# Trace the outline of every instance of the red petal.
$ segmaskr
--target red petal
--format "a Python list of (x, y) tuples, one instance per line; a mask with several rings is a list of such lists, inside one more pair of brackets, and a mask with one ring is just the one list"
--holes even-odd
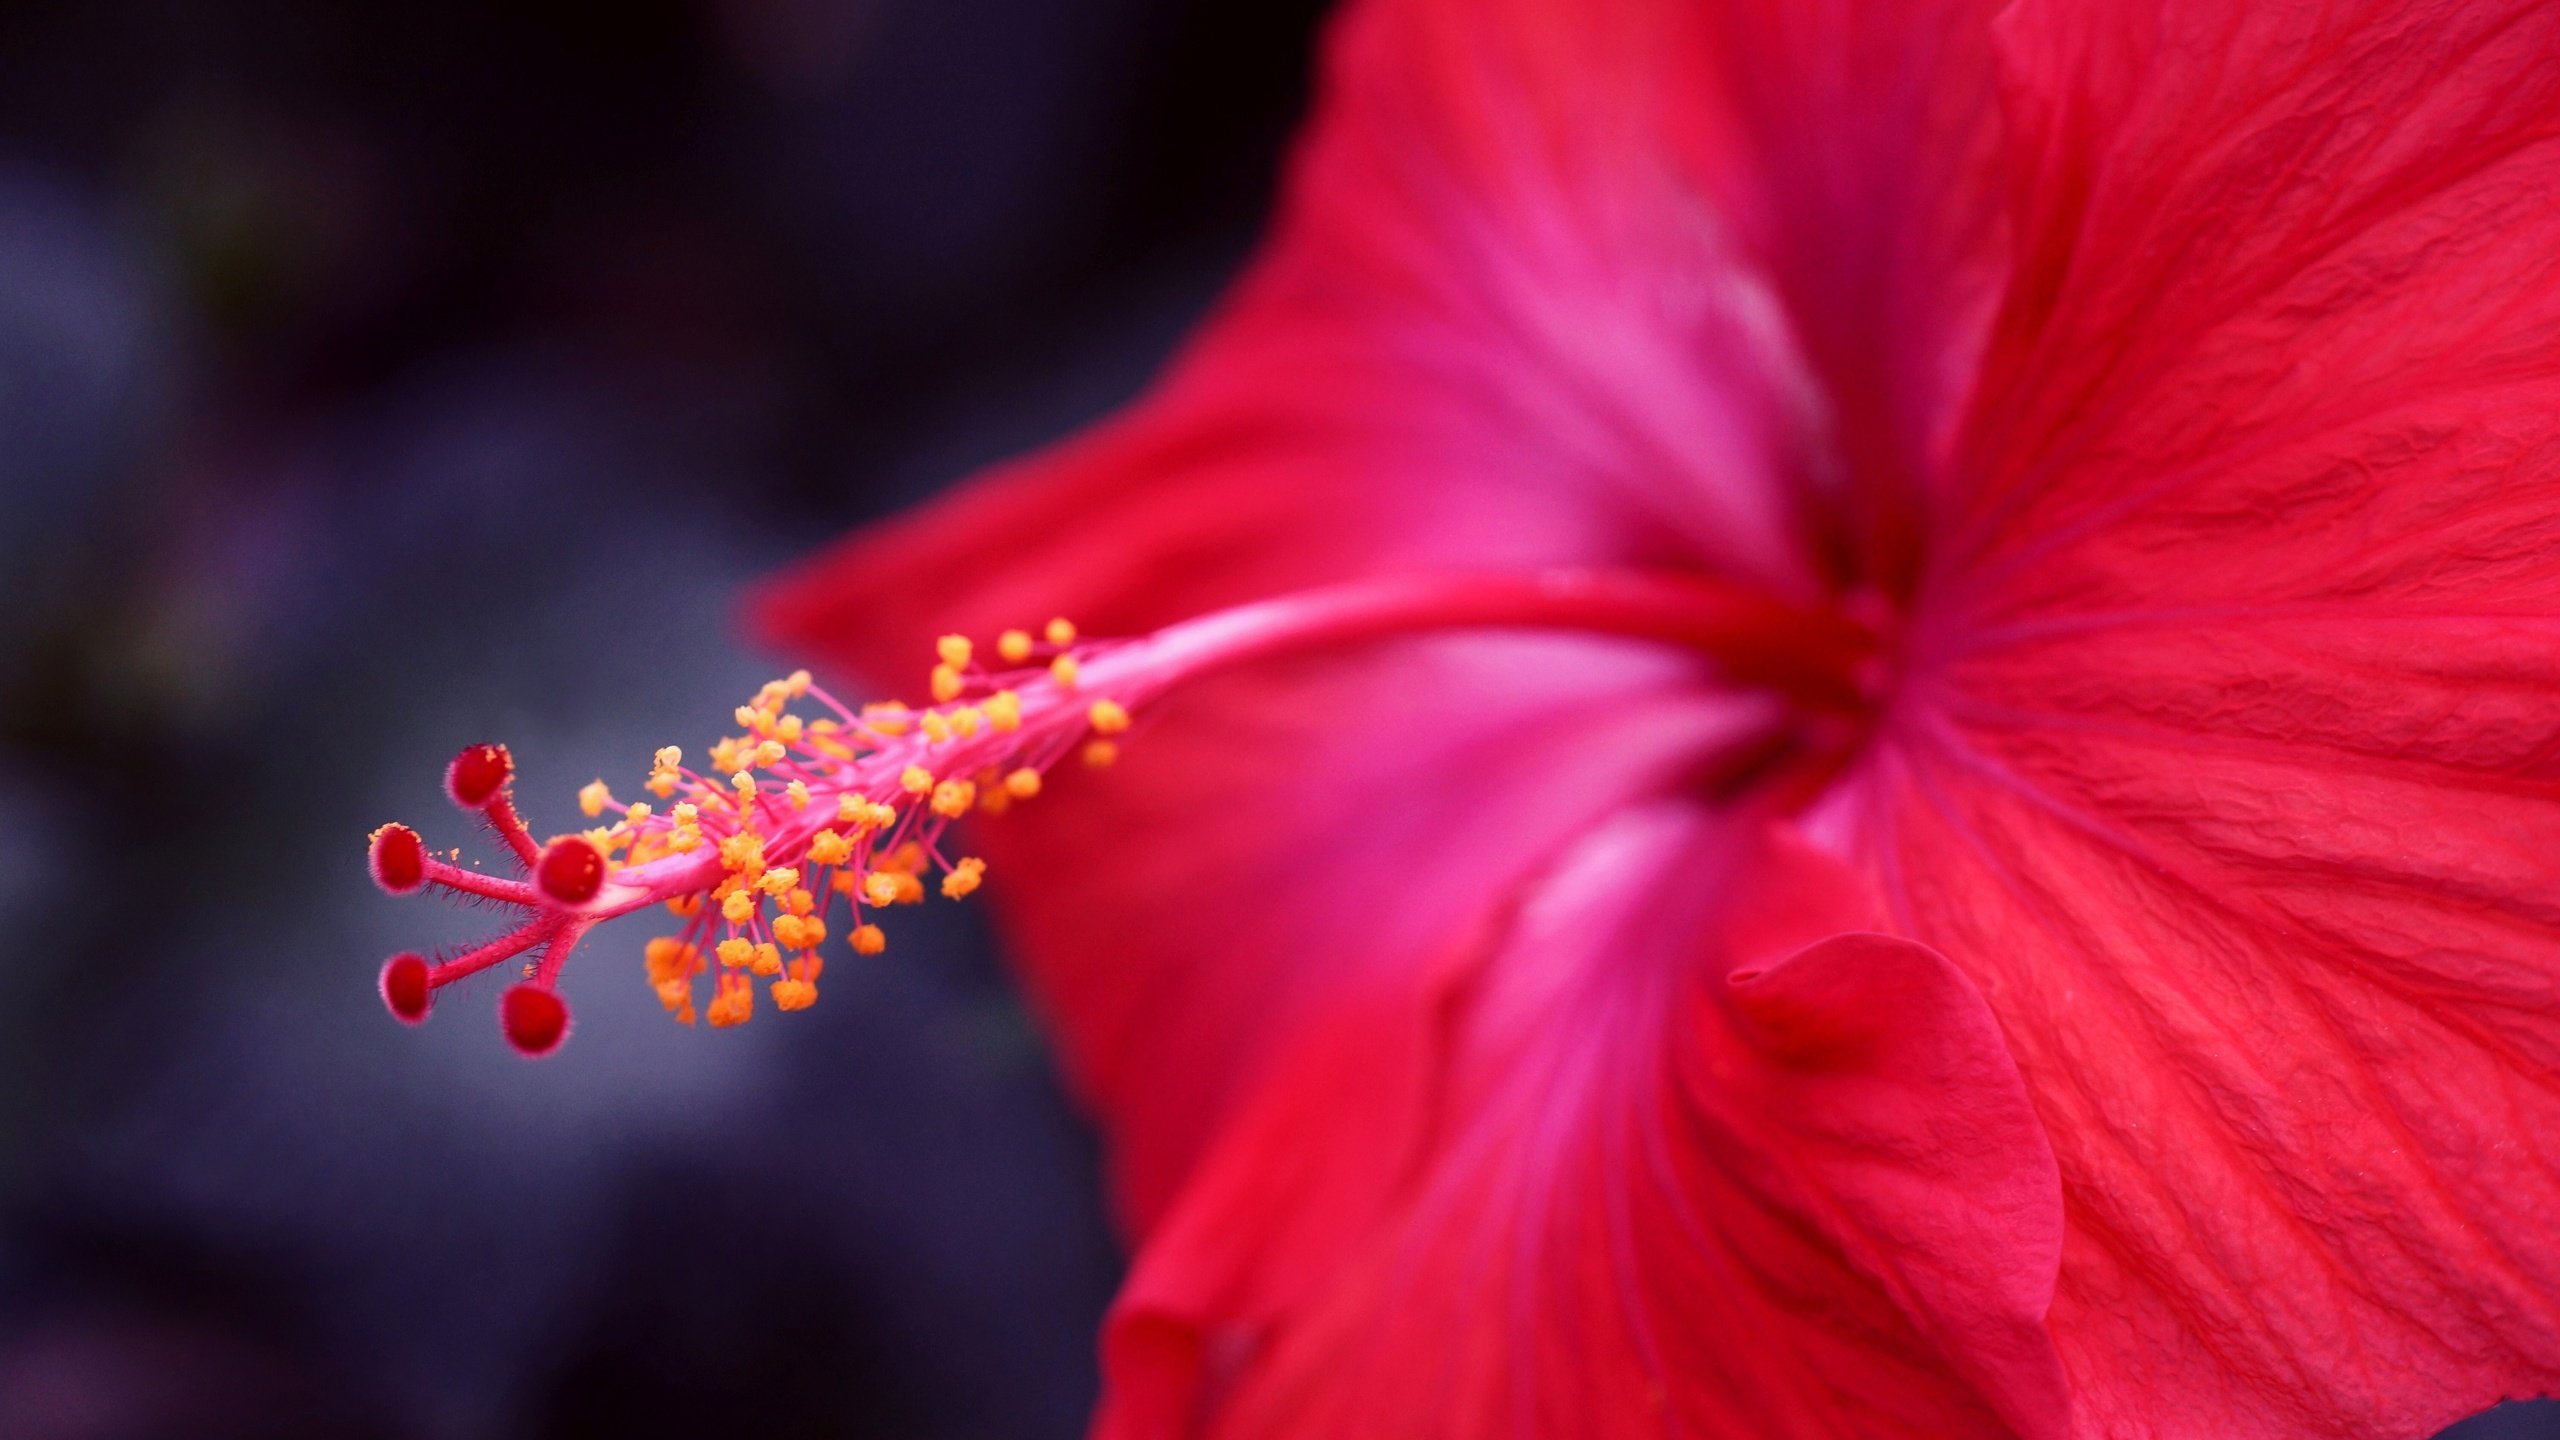
[[(2042, 1328), (2062, 1231), (2051, 1158), (1987, 1008), (1943, 958), (1906, 941), (1855, 933), (1772, 954), (1731, 949), (1714, 931), (1736, 892), (1793, 905), (1796, 939), (1855, 911), (1801, 860), (1737, 877), (1749, 827), (1683, 807), (1628, 814), (1588, 837), (1511, 922), (1428, 973), (1387, 976), (1330, 1006), (1245, 1109), (1142, 1255), (1107, 1342), (1108, 1395), (1098, 1435), (1664, 1436), (2061, 1435), (2067, 1410), (2060, 1369)], [(1787, 928), (1764, 914), (1755, 944), (1785, 942)]]
[(2072, 1222), (2054, 1325), (2092, 1433), (2151, 1433), (2171, 1395), (2180, 1431), (2234, 1437), (2425, 1434), (2502, 1396), (2560, 1386), (2560, 1012), (2560, 570), (2560, 207), (2560, 10), (2545, 3), (2022, 3), (2005, 21), (2022, 155), (2018, 278), (1999, 330), (1935, 623), (1938, 649), (1895, 760), (1871, 793), (1917, 934), (1970, 970), (2000, 1013), (2058, 1150)]
[[(1710, 25), (1689, 5), (1402, 0), (1356, 7), (1335, 33), (1324, 110), (1297, 166), (1278, 236), (1221, 316), (1152, 399), (1116, 425), (854, 540), (767, 594), (759, 618), (777, 641), (824, 663), (895, 676), (923, 663), (932, 636), (1072, 617), (1090, 633), (1134, 633), (1228, 603), (1377, 570), (1631, 561), (1725, 566), (1801, 592), (1815, 587), (1843, 537), (1819, 533), (1802, 498), (1806, 437), (1836, 432), (1906, 447), (1938, 421), (1967, 344), (1939, 344), (1943, 317), (1976, 308), (1983, 206), (1922, 204), (1852, 244), (1842, 223), (1868, 175), (1943, 176), (1962, 170), (1989, 86), (1959, 3), (1734, 9)], [(1543, 643), (1465, 647), (1450, 661), (1259, 674), (1178, 699), (1107, 782), (1028, 806), (984, 836), (1017, 937), (1076, 1071), (1119, 1132), (1135, 1214), (1152, 1214), (1184, 1169), (1238, 1072), (1256, 1062), (1298, 992), (1370, 964), (1409, 963), (1422, 939), (1490, 907), (1558, 825), (1659, 781), (1679, 715), (1699, 703), (1680, 673), (1621, 664), (1610, 650)], [(1836, 388), (1869, 398), (1816, 417), (1809, 363), (1860, 371)], [(1595, 758), (1591, 724), (1648, 732), (1626, 759)], [(1871, 351), (1837, 322), (1872, 303), (1892, 319)], [(1744, 134), (1793, 137), (1787, 162), (1758, 169)], [(1794, 335), (1783, 309), (1859, 295)], [(1972, 101), (1944, 102), (1927, 77), (1973, 77)], [(1706, 194), (1727, 196), (1736, 229), (1709, 222)], [(1730, 79), (1748, 70), (1756, 89), (1726, 107)]]
[(1696, 170), (1708, 178), (1718, 220), (1734, 226), (1754, 267), (1783, 306), (1790, 344), (1817, 386), (1781, 463), (1799, 495), (1818, 500), (1819, 541), (1858, 579), (1897, 595), (1907, 592), (1918, 555), (1924, 476), (1939, 471), (1977, 370), (1984, 335), (2007, 272), (2006, 189), (1989, 26), (2000, 0), (1725, 0), (1705, 7), (1715, 62), (1700, 87), (1720, 117)]

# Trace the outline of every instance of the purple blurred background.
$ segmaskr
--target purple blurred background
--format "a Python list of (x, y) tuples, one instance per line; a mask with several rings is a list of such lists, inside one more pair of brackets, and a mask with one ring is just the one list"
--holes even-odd
[(582, 1029), (558, 1061), (528, 1066), (498, 1043), (492, 984), (456, 993), (423, 1032), (391, 1025), (370, 988), (383, 954), (474, 933), (475, 916), (373, 893), (359, 861), (364, 833), (398, 816), (445, 845), (475, 841), (436, 789), (442, 758), (484, 737), (514, 745), (537, 829), (571, 826), (575, 787), (599, 773), (632, 785), (657, 744), (703, 745), (780, 658), (733, 641), (738, 587), (859, 522), (1102, 412), (1139, 386), (1248, 247), (1297, 111), (1316, 4), (1292, 0), (714, 0), (377, 7), (268, 0), (222, 6), (111, 0), (0, 11), (0, 887), (14, 943), (0, 953), (0, 1437), (658, 1435), (1073, 1436), (1093, 1397), (1093, 1334), (1122, 1262), (1098, 1199), (1094, 1148), (964, 907), (932, 907), (879, 966), (839, 965), (817, 1010), (714, 1035), (669, 1024), (638, 970), (642, 926), (592, 939), (567, 981)]
[[(849, 527), (1103, 412), (1139, 386), (1246, 253), (1299, 110), (1316, 0), (640, 0), (620, 5), (474, 0), (412, 12), (302, 0), (103, 0), (0, 10), (0, 907), (15, 943), (0, 951), (0, 1439), (662, 1435), (1072, 1437), (1094, 1394), (1093, 1336), (1122, 1262), (1098, 1198), (1094, 1141), (1057, 1089), (1037, 1034), (963, 907), (931, 907), (880, 965), (838, 964), (816, 1011), (713, 1035), (670, 1025), (639, 971), (640, 926), (592, 939), (567, 981), (582, 1029), (559, 1060), (528, 1066), (498, 1042), (492, 976), (408, 1034), (382, 1016), (371, 976), (390, 951), (471, 936), (472, 915), (379, 897), (362, 876), (363, 835), (401, 817), (439, 844), (475, 843), (437, 790), (441, 760), (469, 741), (510, 742), (537, 832), (569, 827), (585, 779), (637, 780), (658, 744), (700, 745), (782, 658), (734, 642), (737, 588)], [(2559, 1434), (2514, 1411), (2466, 1436)]]

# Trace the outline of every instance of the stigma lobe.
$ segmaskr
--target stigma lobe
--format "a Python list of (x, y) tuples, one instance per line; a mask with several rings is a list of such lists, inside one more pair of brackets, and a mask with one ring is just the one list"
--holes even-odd
[(581, 906), (593, 900), (602, 887), (609, 867), (602, 851), (582, 836), (570, 835), (557, 838), (544, 849), (535, 868), (535, 882), (545, 898), (565, 906)]
[(536, 982), (524, 982), (511, 987), (501, 996), (500, 1011), (502, 1030), (509, 1044), (526, 1058), (540, 1058), (554, 1052), (565, 1037), (570, 1024), (567, 1007), (554, 990)]
[(463, 809), (480, 809), (501, 793), (512, 777), (513, 769), (511, 754), (504, 745), (480, 744), (463, 749), (448, 766), (446, 780), (448, 795)]
[(369, 863), (374, 880), (385, 891), (395, 896), (415, 893), (426, 881), (424, 846), (418, 834), (408, 827), (394, 823), (378, 828), (370, 838)]
[(423, 957), (413, 953), (402, 953), (391, 958), (382, 968), (379, 983), (382, 998), (393, 1016), (405, 1024), (414, 1026), (424, 1022), (432, 1005), (432, 992), (429, 979), (429, 967)]

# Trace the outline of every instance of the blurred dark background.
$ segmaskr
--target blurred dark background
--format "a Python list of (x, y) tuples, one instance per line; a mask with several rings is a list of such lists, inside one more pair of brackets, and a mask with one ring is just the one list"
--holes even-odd
[(370, 977), (388, 952), (471, 936), (487, 917), (374, 893), (359, 853), (371, 826), (403, 817), (441, 844), (477, 843), (437, 790), (442, 758), (484, 737), (514, 746), (537, 830), (569, 828), (576, 786), (599, 774), (632, 788), (657, 744), (704, 745), (782, 657), (741, 653), (733, 628), (739, 587), (862, 521), (1103, 412), (1138, 388), (1246, 253), (1301, 106), (1316, 0), (646, 0), (381, 7), (302, 0), (106, 0), (0, 9), (0, 916), (0, 1438), (542, 1435), (1075, 1436), (1094, 1393), (1093, 1337), (1122, 1263), (1098, 1197), (1095, 1151), (965, 907), (929, 907), (879, 966), (838, 965), (816, 1010), (714, 1034), (671, 1025), (639, 971), (641, 927), (592, 940), (568, 977), (581, 1034), (556, 1063), (526, 1065), (497, 1040), (492, 974), (410, 1034), (384, 1018)]
[(1122, 1263), (1098, 1199), (1095, 1151), (965, 907), (932, 907), (879, 966), (838, 965), (815, 1012), (712, 1035), (670, 1025), (640, 975), (637, 928), (593, 940), (568, 981), (582, 1034), (557, 1063), (525, 1065), (498, 1042), (491, 975), (410, 1034), (383, 1017), (371, 979), (384, 954), (473, 934), (471, 914), (382, 898), (362, 879), (361, 839), (385, 818), (419, 822), (432, 843), (474, 843), (437, 791), (441, 759), (482, 738), (514, 745), (537, 831), (569, 827), (585, 779), (637, 780), (658, 744), (700, 745), (783, 658), (741, 652), (731, 625), (739, 586), (856, 524), (1103, 412), (1138, 388), (1248, 250), (1304, 93), (1317, 0), (474, 0), (409, 10), (295, 0), (104, 0), (0, 9), (0, 918), (0, 1438), (650, 1436), (1072, 1437), (1094, 1394), (1093, 1335)]

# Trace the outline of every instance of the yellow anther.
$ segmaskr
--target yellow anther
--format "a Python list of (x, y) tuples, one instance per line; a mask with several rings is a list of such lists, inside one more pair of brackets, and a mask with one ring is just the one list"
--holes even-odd
[(737, 739), (725, 737), (712, 747), (709, 758), (715, 770), (726, 772), (735, 772), (746, 762)]
[(942, 878), (941, 891), (946, 898), (957, 900), (965, 897), (979, 888), (985, 869), (984, 861), (975, 857), (964, 857)]
[(1094, 768), (1106, 768), (1117, 760), (1119, 753), (1117, 744), (1109, 740), (1097, 739), (1087, 743), (1082, 749), (1082, 760), (1088, 766)]
[(813, 682), (810, 672), (804, 669), (793, 671), (783, 682), (792, 697), (796, 698), (807, 695)]
[(839, 823), (849, 825), (864, 824), (868, 808), (867, 798), (856, 792), (840, 795), (837, 806), (836, 817)]
[(885, 951), (885, 934), (879, 926), (872, 924), (858, 925), (849, 935), (850, 946), (856, 953), (864, 955), (876, 955)]
[(896, 874), (897, 892), (894, 898), (897, 904), (920, 904), (924, 898), (923, 884), (918, 875), (910, 871), (901, 871)]
[(699, 810), (692, 802), (679, 802), (671, 809), (671, 817), (679, 825), (693, 825), (699, 820)]
[(807, 723), (807, 733), (816, 736), (827, 736), (839, 733), (842, 727), (839, 722), (831, 718), (823, 717)]
[(801, 740), (804, 730), (804, 723), (801, 717), (794, 715), (784, 715), (774, 725), (773, 733), (775, 737), (786, 744), (796, 744)]
[(931, 790), (935, 783), (933, 775), (921, 766), (909, 765), (901, 773), (900, 784), (908, 794), (921, 795)]
[(756, 884), (768, 895), (779, 896), (797, 887), (799, 878), (796, 867), (782, 866), (767, 871)]
[(992, 816), (1004, 815), (1011, 808), (1012, 798), (1000, 785), (980, 785), (978, 799), (979, 812)]
[(654, 757), (654, 769), (662, 771), (673, 771), (681, 765), (683, 756), (682, 748), (668, 745), (657, 750)]
[(1050, 644), (1057, 645), (1073, 644), (1077, 634), (1076, 626), (1062, 617), (1050, 619), (1045, 628), (1045, 635)]
[(678, 777), (672, 772), (661, 771), (652, 775), (644, 786), (648, 791), (662, 799), (672, 796), (678, 785)]
[(817, 997), (816, 987), (809, 982), (797, 980), (782, 980), (774, 983), (771, 992), (777, 1010), (788, 1012), (805, 1009), (814, 1004)]
[(802, 948), (801, 936), (802, 918), (785, 913), (774, 918), (771, 929), (776, 941), (785, 948), (796, 949)]
[(691, 918), (699, 913), (702, 901), (700, 893), (689, 893), (674, 897), (665, 902), (666, 909), (672, 914), (680, 918)]
[(1131, 718), (1127, 710), (1117, 702), (1106, 698), (1097, 701), (1089, 708), (1088, 719), (1093, 729), (1099, 734), (1110, 735), (1125, 732), (1130, 726)]
[(783, 896), (783, 902), (789, 913), (800, 916), (808, 916), (816, 910), (816, 898), (807, 888), (794, 888)]
[(577, 795), (582, 814), (591, 818), (600, 816), (611, 801), (610, 790), (602, 780), (598, 779), (581, 788)]
[(1021, 722), (1021, 709), (1018, 695), (1010, 690), (1000, 690), (987, 697), (982, 706), (983, 712), (993, 730), (999, 733), (1010, 733), (1019, 729)]
[(786, 787), (786, 794), (790, 803), (794, 809), (806, 809), (810, 802), (810, 793), (804, 781), (794, 779)]
[(650, 817), (654, 811), (646, 802), (630, 804), (624, 811), (624, 823), (636, 826)]
[(1026, 766), (1015, 769), (1004, 777), (1003, 785), (1005, 790), (1017, 799), (1025, 800), (1038, 796), (1042, 785), (1042, 776), (1038, 770)]
[(760, 743), (753, 753), (754, 763), (768, 767), (778, 763), (785, 758), (788, 752), (786, 747), (776, 740), (767, 740)]
[(733, 717), (740, 727), (750, 731), (761, 731), (770, 724), (770, 713), (753, 705), (741, 705), (734, 710)]
[(970, 638), (957, 634), (947, 634), (937, 638), (936, 653), (941, 662), (956, 669), (968, 666), (972, 658), (973, 646)]
[(754, 943), (742, 936), (722, 940), (714, 949), (722, 965), (732, 968), (742, 968), (748, 964), (754, 953)]
[(887, 858), (882, 867), (910, 875), (920, 874), (925, 864), (924, 846), (914, 840), (899, 845)]
[(861, 713), (863, 724), (878, 735), (893, 737), (906, 734), (910, 728), (911, 714), (903, 704), (889, 703), (866, 706)]
[(975, 804), (976, 788), (971, 781), (954, 779), (941, 782), (934, 790), (931, 807), (935, 813), (946, 818), (956, 819), (966, 814)]
[(1000, 634), (997, 644), (998, 653), (1006, 662), (1018, 664), (1029, 658), (1033, 643), (1032, 638), (1027, 632), (1017, 629), (1007, 629)]
[[(774, 927), (777, 940), (786, 948), (806, 950), (815, 948), (823, 942), (826, 935), (826, 926), (823, 920), (814, 916), (800, 917), (787, 914), (776, 918)], [(787, 934), (783, 928), (786, 921), (793, 927)]]
[(713, 1028), (725, 1028), (744, 1023), (752, 1017), (754, 991), (751, 982), (740, 976), (722, 975), (717, 993), (707, 1008), (707, 1017)]
[(953, 729), (962, 738), (975, 736), (981, 727), (983, 719), (982, 713), (978, 708), (964, 706), (950, 713), (950, 722)]
[(869, 806), (865, 822), (872, 829), (885, 829), (895, 825), (897, 818), (897, 813), (893, 806), (880, 803), (874, 803)]
[(865, 876), (862, 883), (864, 898), (874, 906), (885, 906), (895, 903), (900, 893), (900, 875), (895, 872), (876, 870)]
[(690, 824), (679, 824), (670, 834), (668, 844), (670, 850), (679, 853), (688, 853), (700, 847), (703, 837), (698, 827)]
[(1059, 687), (1073, 689), (1078, 682), (1081, 667), (1072, 655), (1060, 655), (1053, 660), (1050, 667), (1050, 674)]
[(953, 732), (949, 720), (939, 711), (928, 711), (921, 718), (921, 728), (928, 741), (935, 743), (946, 743), (952, 738)]
[(778, 949), (774, 944), (767, 942), (756, 945), (750, 967), (753, 973), (760, 976), (769, 976), (781, 972), (783, 965)]
[(742, 809), (755, 794), (757, 787), (757, 782), (751, 772), (741, 768), (733, 777), (732, 784), (738, 795), (739, 803)]
[(723, 918), (733, 925), (745, 925), (754, 915), (758, 907), (754, 896), (748, 891), (741, 890), (730, 893), (722, 902)]
[(653, 984), (662, 984), (671, 979), (681, 979), (693, 973), (699, 953), (696, 947), (675, 937), (655, 937), (644, 946), (644, 960), (649, 978)]
[(811, 839), (807, 852), (810, 862), (815, 865), (826, 866), (843, 865), (851, 859), (852, 844), (835, 830), (828, 829), (817, 832)]
[(760, 869), (763, 863), (763, 838), (755, 831), (740, 831), (725, 838), (720, 845), (720, 855), (724, 868), (733, 871)]
[(672, 1013), (679, 1013), (679, 1017), (690, 1023), (682, 1012), (686, 1012), (690, 1004), (692, 989), (689, 979), (673, 978), (654, 982), (654, 988), (663, 1007)]
[(959, 670), (947, 664), (934, 666), (930, 679), (930, 689), (936, 703), (947, 703), (957, 698), (962, 692), (965, 683)]

